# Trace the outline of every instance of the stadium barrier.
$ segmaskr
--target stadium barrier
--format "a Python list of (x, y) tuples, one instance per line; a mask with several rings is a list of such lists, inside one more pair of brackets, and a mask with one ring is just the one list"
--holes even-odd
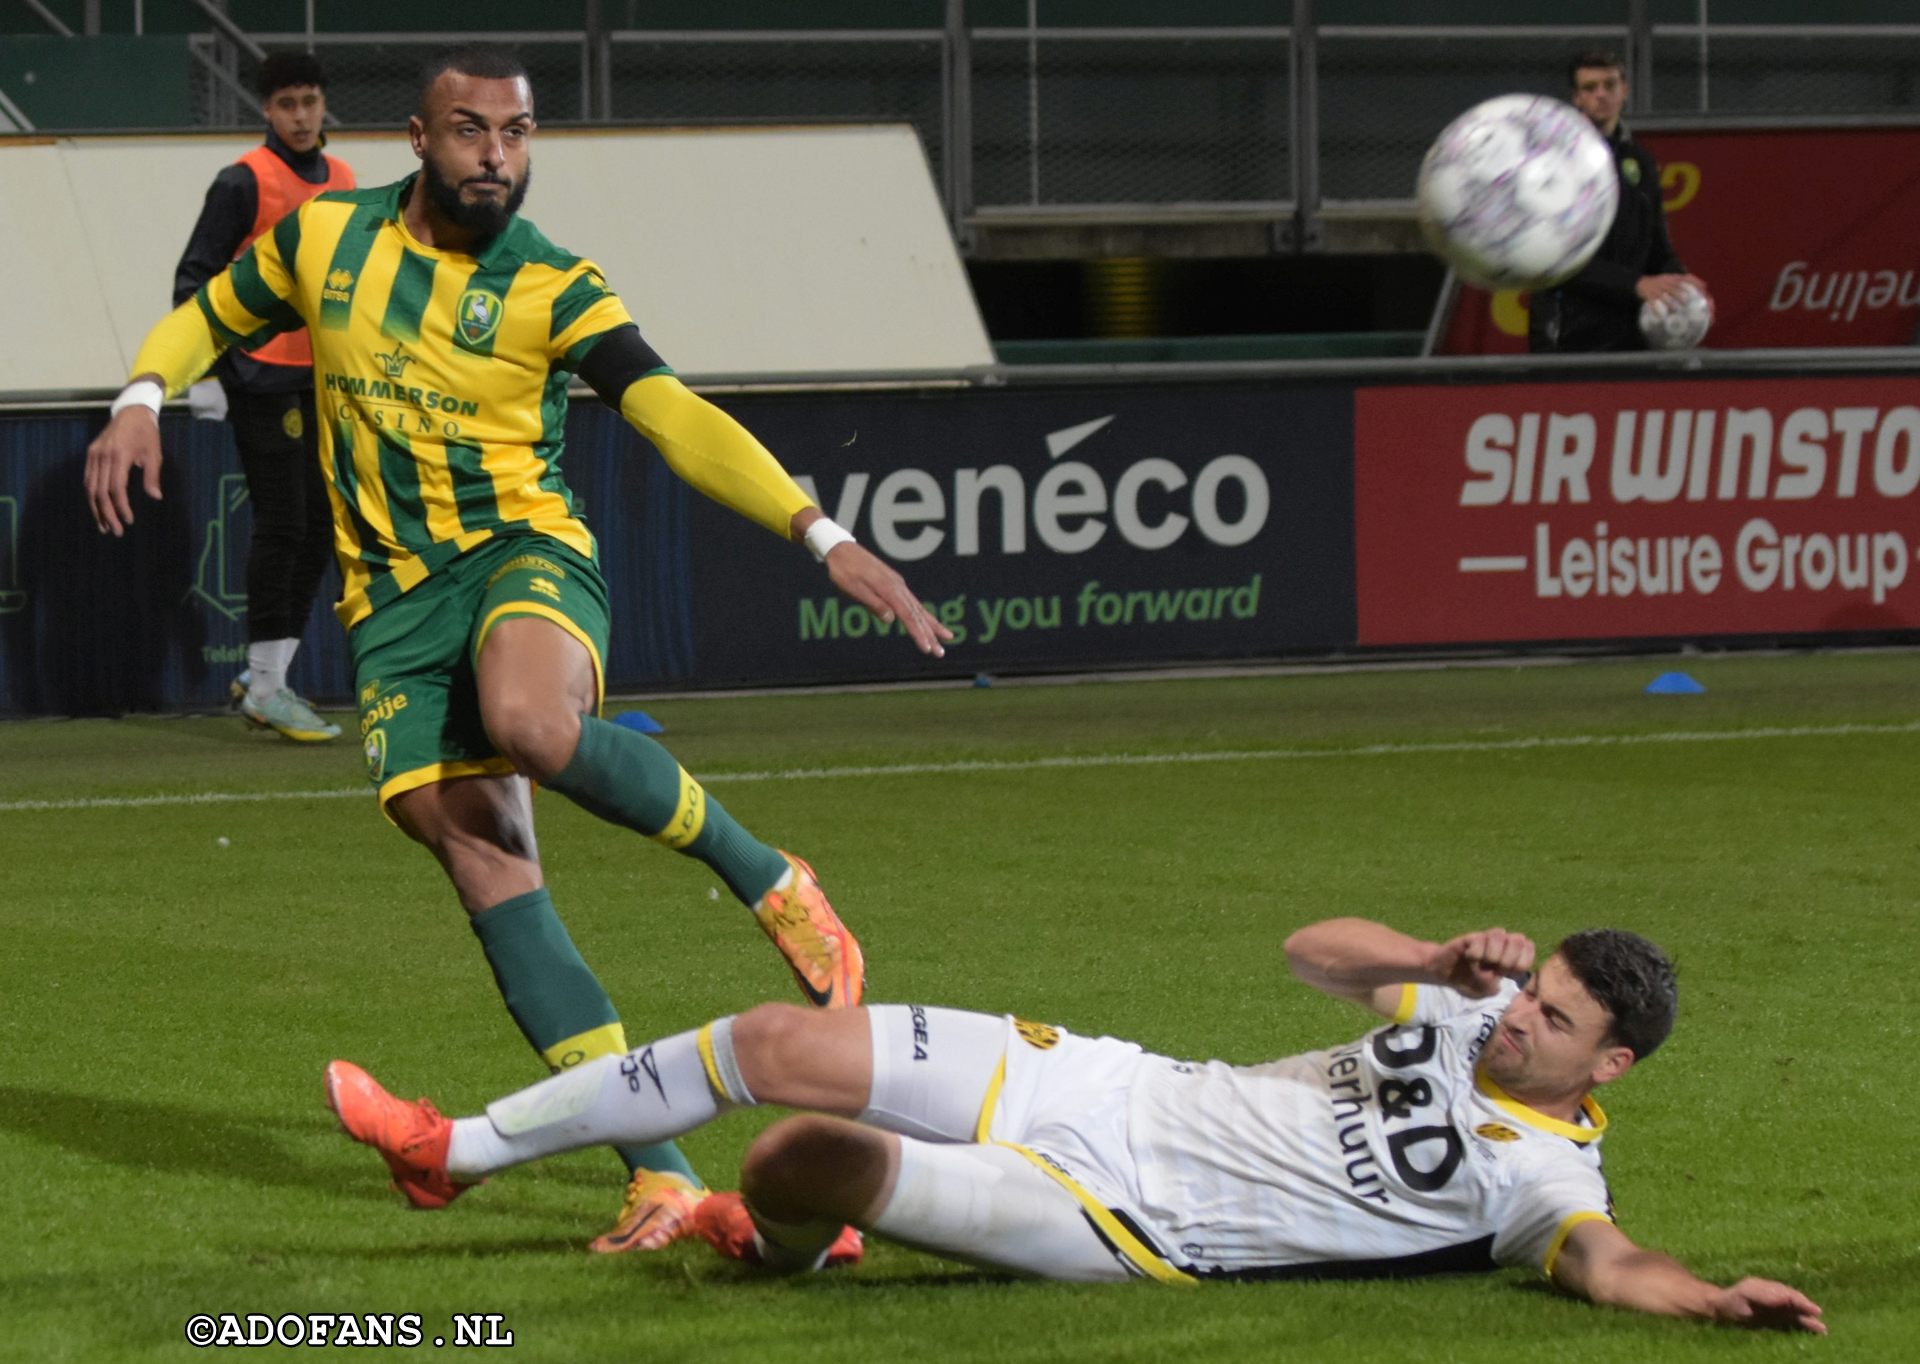
[[(614, 692), (901, 679), (1432, 648), (1525, 648), (1639, 641), (1911, 638), (1920, 628), (1920, 390), (1909, 351), (1529, 361), (1374, 361), (1149, 368), (1007, 367), (989, 384), (714, 391), (861, 540), (896, 562), (959, 638), (942, 664), (921, 660), (893, 629), (839, 599), (803, 553), (689, 491), (613, 413), (588, 398), (573, 404), (564, 468), (600, 541), (615, 612), (607, 680)], [(99, 537), (82, 502), (82, 451), (101, 414), (71, 409), (0, 414), (0, 712), (60, 714), (211, 708), (242, 663), (248, 509), (227, 426), (166, 414), (165, 500), (135, 499), (137, 522), (123, 541)], [(324, 702), (351, 695), (343, 633), (316, 610), (291, 682)]]

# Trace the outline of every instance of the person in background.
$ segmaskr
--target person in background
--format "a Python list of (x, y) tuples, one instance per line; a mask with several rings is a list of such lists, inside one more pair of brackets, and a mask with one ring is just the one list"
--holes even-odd
[[(232, 684), (233, 703), (248, 722), (300, 742), (325, 742), (341, 732), (285, 684), (332, 548), (332, 516), (317, 454), (311, 349), (302, 328), (276, 336), (251, 349), (231, 348), (189, 398), (194, 414), (229, 420), (254, 512), (247, 566), (248, 667)], [(261, 62), (257, 82), (267, 129), (264, 141), (215, 177), (175, 273), (171, 302), (180, 306), (303, 202), (323, 192), (354, 189), (355, 177), (346, 163), (324, 152), (325, 76), (318, 59), (306, 53), (274, 53)]]
[(1587, 50), (1572, 59), (1569, 68), (1572, 101), (1604, 135), (1614, 155), (1619, 181), (1618, 207), (1612, 226), (1594, 257), (1580, 271), (1556, 287), (1532, 294), (1528, 343), (1533, 353), (1580, 353), (1644, 350), (1649, 346), (1638, 325), (1641, 305), (1663, 298), (1677, 302), (1689, 285), (1708, 295), (1706, 281), (1687, 272), (1671, 245), (1663, 204), (1658, 162), (1633, 139), (1621, 116), (1629, 94), (1623, 62), (1617, 54)]

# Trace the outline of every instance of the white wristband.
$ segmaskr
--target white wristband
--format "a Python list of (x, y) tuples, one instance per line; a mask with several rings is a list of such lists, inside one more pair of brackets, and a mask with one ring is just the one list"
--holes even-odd
[(133, 406), (140, 406), (149, 409), (157, 419), (165, 396), (165, 391), (162, 385), (152, 380), (140, 380), (128, 384), (110, 406), (110, 418), (115, 417), (122, 411)]
[(824, 563), (830, 551), (842, 544), (855, 542), (855, 536), (827, 517), (822, 516), (811, 523), (803, 535), (803, 542), (816, 560)]

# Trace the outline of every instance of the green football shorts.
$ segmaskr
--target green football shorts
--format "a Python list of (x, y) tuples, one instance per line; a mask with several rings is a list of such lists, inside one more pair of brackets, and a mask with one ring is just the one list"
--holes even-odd
[(597, 566), (550, 536), (521, 534), (495, 537), (472, 549), (360, 622), (350, 635), (360, 715), (360, 732), (370, 782), (377, 787), (383, 813), (395, 795), (448, 778), (511, 772), (511, 764), (494, 749), (483, 727), (477, 694), (476, 663), (490, 630), (502, 619), (525, 615), (549, 620), (583, 643), (593, 660), (597, 696), (604, 696), (604, 663), (609, 620), (606, 586)]

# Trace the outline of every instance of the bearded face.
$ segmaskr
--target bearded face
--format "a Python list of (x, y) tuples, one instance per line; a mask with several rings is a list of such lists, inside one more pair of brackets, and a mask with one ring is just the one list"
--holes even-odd
[(508, 177), (505, 171), (481, 168), (461, 178), (443, 169), (432, 154), (423, 159), (421, 182), (434, 209), (454, 225), (480, 239), (492, 238), (505, 229), (521, 206), (531, 185), (530, 157), (523, 164), (517, 181)]

